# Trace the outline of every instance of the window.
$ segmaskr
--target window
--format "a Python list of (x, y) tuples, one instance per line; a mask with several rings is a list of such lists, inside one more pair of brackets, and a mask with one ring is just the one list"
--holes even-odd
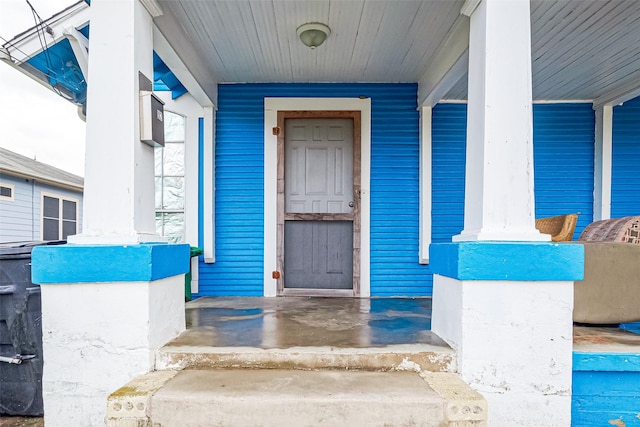
[(8, 184), (0, 183), (0, 200), (10, 201), (14, 201), (14, 186), (10, 184)]
[(54, 195), (48, 194), (42, 194), (42, 223), (41, 232), (42, 240), (66, 240), (69, 235), (77, 234), (77, 208), (78, 204), (77, 200), (69, 199)]
[(157, 233), (165, 237), (172, 243), (181, 243), (185, 241), (185, 184), (184, 159), (185, 121), (184, 117), (165, 110), (164, 116), (165, 130), (165, 146), (155, 148), (155, 181), (156, 229)]

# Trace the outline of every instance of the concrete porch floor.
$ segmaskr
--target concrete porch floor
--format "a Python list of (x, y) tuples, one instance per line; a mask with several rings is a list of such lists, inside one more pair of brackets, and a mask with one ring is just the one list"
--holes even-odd
[(351, 369), (384, 371), (401, 370), (450, 372), (455, 371), (454, 352), (446, 343), (430, 331), (431, 317), (431, 298), (374, 298), (370, 299), (289, 297), (283, 298), (237, 297), (202, 297), (187, 304), (187, 330), (157, 352), (156, 369), (236, 368), (241, 367), (279, 369)]
[(371, 299), (286, 297), (282, 298), (203, 297), (187, 304), (187, 333), (182, 335), (174, 344), (193, 344), (195, 339), (199, 344), (222, 347), (237, 346), (259, 347), (265, 349), (278, 348), (327, 346), (346, 348), (382, 347), (398, 345), (424, 344), (447, 349), (447, 344), (431, 332), (431, 298), (375, 298)]

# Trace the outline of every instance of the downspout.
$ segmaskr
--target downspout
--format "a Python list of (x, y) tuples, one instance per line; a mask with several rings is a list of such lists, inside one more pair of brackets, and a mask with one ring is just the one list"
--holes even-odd
[(35, 194), (35, 180), (31, 179), (32, 186), (31, 187), (32, 192), (31, 197), (32, 220), (32, 226), (31, 224), (32, 234), (32, 240), (36, 240), (35, 233), (35, 226), (36, 222), (35, 221), (35, 204), (34, 200)]

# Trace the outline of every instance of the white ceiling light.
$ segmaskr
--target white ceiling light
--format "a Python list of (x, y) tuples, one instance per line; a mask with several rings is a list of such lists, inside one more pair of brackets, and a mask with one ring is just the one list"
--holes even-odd
[(303, 44), (312, 49), (314, 49), (319, 46), (322, 45), (331, 32), (330, 28), (327, 25), (319, 23), (307, 23), (300, 26), (297, 30), (297, 34)]

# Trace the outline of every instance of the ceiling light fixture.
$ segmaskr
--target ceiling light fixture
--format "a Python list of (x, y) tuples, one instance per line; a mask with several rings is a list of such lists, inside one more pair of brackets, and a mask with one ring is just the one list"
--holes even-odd
[(330, 28), (327, 25), (319, 23), (306, 23), (297, 28), (297, 34), (303, 44), (312, 49), (314, 49), (319, 46), (322, 45), (331, 32)]

